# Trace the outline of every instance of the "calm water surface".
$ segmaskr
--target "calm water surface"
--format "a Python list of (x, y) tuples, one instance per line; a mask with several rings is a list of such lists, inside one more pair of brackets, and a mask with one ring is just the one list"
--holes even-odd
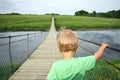
[[(99, 43), (105, 42), (109, 44), (110, 46), (115, 48), (120, 49), (120, 30), (104, 30), (102, 31), (75, 31), (79, 37), (92, 41)], [(24, 41), (17, 42), (12, 44), (11, 47), (11, 53), (12, 59), (14, 63), (22, 62), (28, 55), (27, 40), (22, 40)], [(39, 46), (42, 41), (44, 41), (45, 37), (47, 36), (48, 32), (36, 32), (40, 34), (34, 34), (37, 36), (29, 36), (32, 38), (29, 38), (29, 54), (31, 54), (34, 50), (35, 49)], [(9, 52), (9, 45), (7, 44), (8, 45), (0, 46), (0, 64), (8, 64), (10, 63)], [(120, 52), (117, 52), (112, 50), (106, 49), (105, 53), (104, 53), (103, 57), (109, 60), (120, 60)], [(96, 52), (99, 47), (99, 46), (79, 40), (79, 45), (83, 46), (89, 50), (89, 51)], [(11, 36), (16, 35), (18, 35), (30, 33), (37, 33), (35, 32), (7, 32), (5, 33), (0, 33), (0, 37), (3, 37), (11, 35)], [(80, 48), (79, 49), (77, 53), (76, 52), (76, 57), (82, 56), (86, 56), (90, 54), (89, 53)], [(18, 41), (18, 40), (26, 38), (28, 36), (22, 36), (20, 37), (12, 38), (11, 41)], [(0, 39), (0, 44), (8, 43), (9, 39), (7, 38), (3, 39)]]
[[(8, 37), (9, 35), (13, 36), (17, 35), (29, 34), (33, 33), (37, 33), (39, 34), (29, 35), (29, 40), (26, 39), (27, 37), (27, 35), (26, 36), (22, 36), (16, 37), (11, 38), (11, 42), (14, 42), (16, 43), (12, 43), (10, 49), (11, 54), (13, 63), (20, 63), (24, 61), (28, 56), (29, 54), (30, 56), (32, 52), (43, 42), (46, 37), (48, 33), (49, 32), (7, 32), (5, 33), (0, 33), (0, 37)], [(0, 47), (0, 65), (10, 64), (9, 48), (9, 44), (1, 46)], [(0, 39), (0, 45), (6, 43), (7, 43), (9, 42), (9, 38), (3, 38), (5, 39)], [(29, 46), (27, 42), (27, 40), (29, 42)], [(19, 42), (16, 42), (14, 41), (18, 41)], [(25, 40), (23, 40), (20, 39), (24, 39)], [(21, 41), (20, 41), (18, 40), (22, 40)], [(28, 46), (30, 47), (27, 47)]]
[[(95, 42), (100, 43), (104, 42), (109, 44), (110, 46), (115, 48), (120, 49), (120, 30), (105, 30), (101, 31), (76, 31), (77, 35), (82, 38)], [(104, 53), (103, 57), (109, 60), (114, 60), (115, 59), (120, 60), (120, 52), (117, 52), (112, 50), (106, 49), (105, 53)], [(79, 44), (82, 46), (83, 46), (89, 50), (89, 51), (96, 52), (99, 47), (100, 46), (97, 46), (93, 44), (79, 40)], [(76, 55), (77, 57), (80, 56), (84, 56), (89, 55), (88, 52), (87, 52), (82, 49), (80, 47)]]

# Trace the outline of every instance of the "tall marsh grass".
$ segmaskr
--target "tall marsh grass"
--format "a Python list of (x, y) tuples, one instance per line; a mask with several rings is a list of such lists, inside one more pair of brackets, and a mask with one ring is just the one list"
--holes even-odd
[(73, 30), (87, 30), (102, 29), (120, 29), (120, 19), (110, 18), (106, 18), (96, 17), (92, 17), (78, 16), (55, 16), (56, 24), (57, 29), (59, 29), (64, 26), (68, 26), (66, 27)]
[(42, 15), (44, 16), (34, 15), (0, 15), (0, 31), (40, 31), (38, 30), (44, 31), (48, 31), (50, 27), (51, 21), (51, 16), (46, 16)]

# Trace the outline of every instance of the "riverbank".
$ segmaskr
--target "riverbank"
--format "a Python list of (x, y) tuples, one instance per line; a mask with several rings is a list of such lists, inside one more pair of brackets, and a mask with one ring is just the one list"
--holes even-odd
[(0, 32), (13, 31), (48, 31), (50, 27), (51, 17), (52, 16), (47, 16), (41, 15), (43, 16), (37, 15), (0, 15)]
[(79, 31), (82, 30), (82, 31), (85, 30), (104, 30), (108, 29), (106, 30), (111, 29), (120, 29), (120, 19), (110, 18), (106, 18), (96, 17), (92, 17), (78, 16), (55, 16), (56, 22), (56, 26), (57, 30), (63, 27), (64, 26), (68, 26), (66, 28)]
[[(0, 32), (17, 31), (48, 31), (50, 27), (51, 17), (50, 15), (0, 15)], [(98, 30), (115, 29), (120, 29), (120, 19), (111, 18), (107, 18), (93, 17), (77, 16), (55, 16), (55, 21), (56, 29), (58, 30), (64, 26), (68, 26), (66, 28), (79, 31), (80, 30)]]

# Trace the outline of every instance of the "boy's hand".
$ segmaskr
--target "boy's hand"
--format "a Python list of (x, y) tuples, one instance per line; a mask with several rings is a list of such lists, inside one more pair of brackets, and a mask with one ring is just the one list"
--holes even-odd
[(102, 56), (104, 51), (104, 50), (108, 45), (109, 44), (103, 43), (102, 43), (100, 48), (98, 50), (94, 55), (96, 59), (97, 62)]
[(102, 42), (101, 47), (104, 49), (109, 46), (108, 44), (104, 43), (103, 44)]

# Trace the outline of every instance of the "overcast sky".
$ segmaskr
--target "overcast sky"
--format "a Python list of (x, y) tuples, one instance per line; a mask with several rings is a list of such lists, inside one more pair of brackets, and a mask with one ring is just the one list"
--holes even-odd
[(106, 12), (112, 10), (116, 10), (120, 9), (120, 0), (0, 0), (0, 13), (9, 13), (14, 12), (28, 14), (38, 14), (53, 13), (63, 14), (70, 15), (74, 15), (75, 11), (81, 10), (85, 10), (89, 12), (91, 12), (95, 10), (95, 11), (100, 12)]

